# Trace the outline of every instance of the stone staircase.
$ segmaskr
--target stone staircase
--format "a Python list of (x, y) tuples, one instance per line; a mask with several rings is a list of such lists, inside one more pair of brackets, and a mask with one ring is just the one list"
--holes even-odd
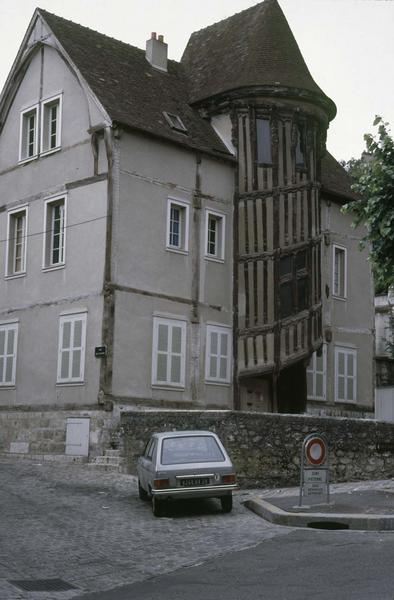
[(120, 454), (120, 450), (116, 449), (107, 449), (103, 456), (97, 456), (91, 459), (88, 463), (89, 467), (96, 468), (104, 471), (117, 472), (124, 472), (125, 466), (125, 460)]

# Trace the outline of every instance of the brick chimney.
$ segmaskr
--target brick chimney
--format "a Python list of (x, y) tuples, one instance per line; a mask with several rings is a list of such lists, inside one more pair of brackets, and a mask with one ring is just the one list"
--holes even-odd
[(164, 41), (163, 35), (156, 36), (156, 32), (152, 32), (151, 38), (147, 40), (146, 45), (146, 60), (155, 68), (167, 72), (167, 55), (168, 45)]

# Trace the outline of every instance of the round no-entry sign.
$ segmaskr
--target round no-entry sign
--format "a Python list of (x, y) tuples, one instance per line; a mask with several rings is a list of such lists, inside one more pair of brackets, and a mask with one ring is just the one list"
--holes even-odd
[(316, 466), (320, 466), (324, 464), (326, 459), (326, 445), (325, 440), (318, 436), (314, 436), (306, 441), (305, 446), (305, 455), (307, 460), (309, 464)]

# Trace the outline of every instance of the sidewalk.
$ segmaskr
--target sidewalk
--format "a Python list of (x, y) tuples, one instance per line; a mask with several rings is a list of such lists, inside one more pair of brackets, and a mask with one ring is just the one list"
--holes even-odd
[(306, 527), (326, 529), (346, 529), (375, 531), (394, 530), (394, 479), (382, 481), (371, 481), (330, 485), (330, 501), (328, 505), (303, 506), (299, 508), (299, 487), (273, 490), (265, 490), (246, 498), (244, 502), (247, 507), (260, 516), (269, 521), (276, 524), (295, 527)]

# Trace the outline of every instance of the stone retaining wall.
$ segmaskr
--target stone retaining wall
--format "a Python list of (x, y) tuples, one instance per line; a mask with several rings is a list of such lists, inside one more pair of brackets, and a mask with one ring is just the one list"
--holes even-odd
[(40, 410), (4, 409), (0, 410), (0, 453), (39, 455), (63, 455), (65, 451), (67, 419), (71, 417), (90, 417), (90, 455), (95, 456), (103, 453), (106, 448), (110, 447), (113, 428), (116, 422), (112, 414), (101, 410), (83, 410), (79, 409), (71, 410), (53, 410), (44, 408)]
[(324, 433), (329, 441), (331, 480), (335, 482), (369, 479), (385, 479), (394, 477), (394, 424), (368, 420), (319, 417), (303, 415), (286, 415), (224, 411), (151, 411), (147, 412), (128, 412), (121, 415), (121, 439), (128, 472), (135, 473), (137, 457), (142, 453), (149, 435), (155, 431), (205, 429), (216, 432), (222, 440), (235, 464), (240, 484), (245, 487), (291, 486), (299, 483), (300, 450), (305, 435), (315, 432)]

